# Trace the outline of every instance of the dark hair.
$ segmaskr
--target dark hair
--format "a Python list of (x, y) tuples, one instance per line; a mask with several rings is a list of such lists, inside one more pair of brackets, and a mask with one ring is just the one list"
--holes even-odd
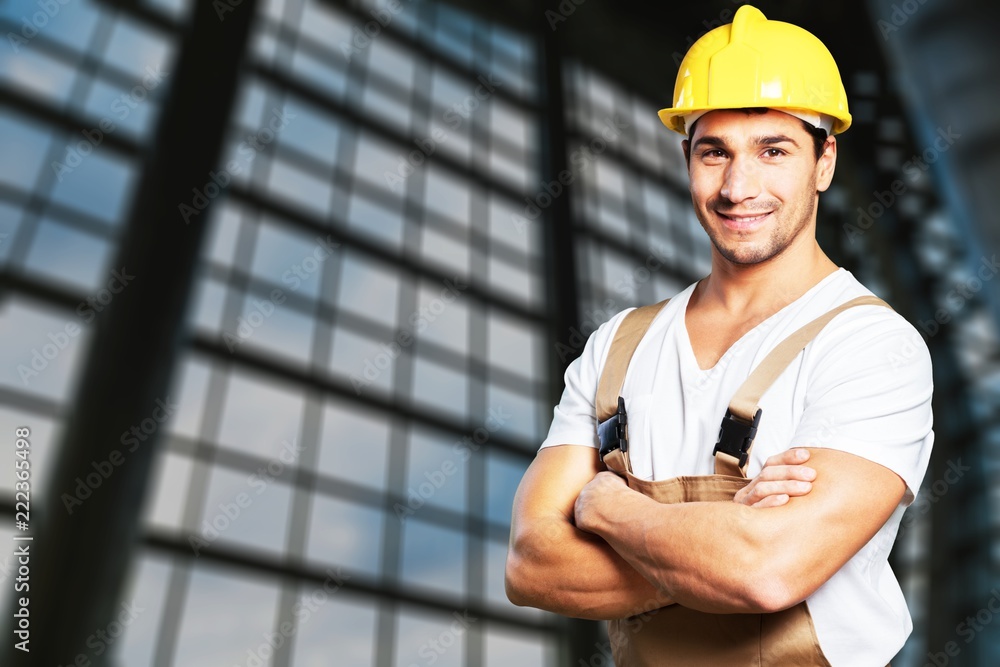
[[(801, 119), (797, 119), (801, 124), (803, 129), (813, 138), (815, 159), (818, 161), (823, 154), (826, 141), (828, 134), (826, 130), (814, 126)], [(770, 109), (762, 107), (744, 108), (737, 109), (747, 114), (760, 115), (764, 114)], [(695, 127), (700, 120), (700, 118), (689, 128), (688, 137), (693, 136)]]
[(803, 127), (811, 136), (814, 142), (814, 151), (817, 162), (823, 154), (828, 133), (825, 129), (813, 126), (805, 121), (799, 119)]

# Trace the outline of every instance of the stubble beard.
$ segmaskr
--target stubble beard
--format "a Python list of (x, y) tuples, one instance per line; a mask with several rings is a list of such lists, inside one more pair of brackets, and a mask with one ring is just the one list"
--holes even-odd
[[(723, 211), (727, 209), (726, 203), (715, 198), (708, 203), (707, 213), (696, 207), (696, 212), (700, 222), (718, 253), (732, 264), (749, 266), (763, 263), (779, 255), (786, 250), (812, 220), (815, 209), (815, 197), (809, 199), (801, 206), (794, 206), (790, 211), (778, 201), (766, 202), (756, 207), (761, 210), (770, 210), (773, 218), (769, 236), (762, 241), (753, 244), (736, 242), (724, 246), (719, 234), (707, 223), (706, 216), (717, 210)], [(751, 233), (736, 232), (739, 237), (749, 237)], [(786, 215), (792, 219), (785, 221)]]

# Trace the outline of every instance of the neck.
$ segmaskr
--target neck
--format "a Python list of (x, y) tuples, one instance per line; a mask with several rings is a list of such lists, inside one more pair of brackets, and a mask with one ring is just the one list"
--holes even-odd
[(735, 264), (724, 258), (713, 247), (712, 273), (696, 287), (697, 298), (716, 307), (722, 308), (733, 313), (742, 313), (766, 311), (775, 312), (797, 299), (823, 279), (838, 269), (836, 265), (822, 250), (812, 237), (799, 248), (790, 245), (785, 251), (762, 263), (750, 265)]

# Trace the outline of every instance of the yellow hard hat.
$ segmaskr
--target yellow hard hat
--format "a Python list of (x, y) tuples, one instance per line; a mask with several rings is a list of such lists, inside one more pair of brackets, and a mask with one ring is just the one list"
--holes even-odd
[(755, 7), (743, 5), (736, 12), (733, 23), (717, 27), (704, 35), (692, 45), (681, 63), (675, 84), (673, 107), (659, 110), (659, 117), (667, 127), (684, 135), (687, 115), (710, 110), (763, 107), (788, 111), (797, 116), (823, 114), (832, 120), (831, 134), (840, 134), (852, 124), (846, 94), (837, 65), (829, 51), (819, 39), (805, 29), (785, 22), (769, 20)]

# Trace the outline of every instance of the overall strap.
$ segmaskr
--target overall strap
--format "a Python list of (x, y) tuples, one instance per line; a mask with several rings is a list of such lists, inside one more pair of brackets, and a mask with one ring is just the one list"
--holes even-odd
[(715, 455), (715, 473), (719, 474), (745, 477), (749, 453), (760, 417), (759, 402), (763, 395), (798, 355), (822, 330), (835, 316), (850, 308), (865, 305), (873, 305), (891, 308), (886, 302), (874, 296), (861, 296), (846, 302), (828, 311), (791, 334), (775, 347), (751, 373), (732, 398), (721, 429), (720, 440), (727, 428), (727, 423), (731, 420), (738, 430), (742, 425), (743, 433), (749, 432), (749, 440), (738, 457), (736, 452), (726, 452), (717, 445)]
[[(835, 307), (797, 330), (777, 345), (751, 373), (734, 395), (721, 425), (719, 439), (714, 452), (716, 474), (745, 478), (749, 455), (761, 414), (758, 404), (763, 395), (798, 355), (822, 330), (835, 316), (850, 308), (863, 305), (890, 306), (876, 296), (861, 296)], [(597, 423), (605, 422), (618, 413), (618, 401), (628, 367), (638, 345), (653, 320), (669, 300), (637, 308), (626, 315), (617, 330), (600, 376), (595, 401)]]
[(624, 317), (617, 330), (600, 376), (595, 402), (597, 421), (602, 422), (615, 414), (618, 407), (618, 399), (630, 361), (640, 341), (645, 334), (652, 321), (670, 299), (640, 307), (631, 311)]

